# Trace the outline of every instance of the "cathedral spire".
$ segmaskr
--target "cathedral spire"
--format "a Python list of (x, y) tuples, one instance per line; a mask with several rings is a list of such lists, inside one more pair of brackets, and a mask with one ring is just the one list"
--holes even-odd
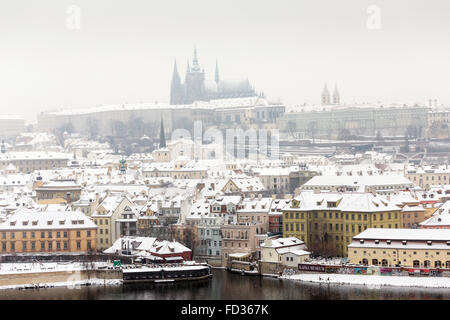
[(325, 81), (324, 89), (323, 87), (322, 95), (321, 99), (322, 105), (329, 105), (330, 103), (330, 94), (327, 87), (327, 83)]
[(215, 81), (218, 85), (220, 79), (219, 78), (219, 73), (218, 62), (216, 58), (216, 62), (215, 77)]
[(194, 49), (194, 55), (192, 63), (193, 63), (192, 70), (193, 71), (197, 71), (195, 72), (201, 71), (200, 68), (198, 61), (197, 50), (195, 46)]
[(198, 62), (197, 51), (196, 47), (194, 47), (194, 53), (193, 62), (193, 66), (198, 66)]
[(178, 74), (176, 59), (174, 62), (174, 66), (172, 80), (172, 85), (175, 82), (180, 82), (179, 72)]
[(170, 100), (170, 104), (174, 105), (175, 104), (179, 104), (183, 103), (182, 98), (182, 96), (183, 92), (180, 77), (177, 68), (177, 64), (175, 59), (174, 66), (172, 80), (171, 85)]
[(335, 105), (339, 105), (340, 103), (340, 96), (337, 86), (336, 82), (335, 85), (333, 95), (333, 104)]

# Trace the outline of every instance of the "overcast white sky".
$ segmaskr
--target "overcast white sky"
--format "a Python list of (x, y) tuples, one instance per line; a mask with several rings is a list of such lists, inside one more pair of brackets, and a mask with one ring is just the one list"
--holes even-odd
[[(284, 0), (232, 0), (222, 1), (200, 0), (175, 0), (159, 1), (137, 0), (48, 0), (32, 1), (17, 0), (0, 3), (0, 114), (20, 114), (32, 122), (39, 111), (71, 107), (88, 107), (103, 104), (161, 101), (168, 102), (173, 63), (176, 58), (183, 79), (187, 59), (192, 57), (193, 47), (197, 46), (200, 63), (209, 78), (213, 78), (216, 57), (219, 62), (221, 78), (247, 77), (258, 91), (263, 91), (268, 97), (278, 97), (287, 105), (320, 102), (320, 93), (326, 80), (331, 88), (337, 81), (341, 94), (341, 100), (346, 103), (387, 101), (405, 103), (437, 98), (439, 103), (450, 104), (450, 88), (448, 78), (450, 74), (450, 2), (446, 0), (412, 1), (319, 0), (314, 1)], [(381, 25), (379, 31), (367, 28), (368, 5), (377, 5), (381, 10)], [(80, 29), (72, 30), (66, 26), (70, 15), (66, 11), (70, 5), (77, 5), (81, 10)]]

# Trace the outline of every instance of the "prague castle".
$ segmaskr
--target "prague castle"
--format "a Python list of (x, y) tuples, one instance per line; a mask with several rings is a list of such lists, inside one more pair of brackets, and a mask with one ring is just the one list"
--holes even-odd
[(219, 71), (217, 60), (214, 80), (209, 80), (205, 79), (205, 71), (199, 65), (196, 48), (194, 51), (194, 55), (191, 68), (188, 60), (184, 83), (182, 83), (179, 75), (176, 62), (174, 63), (174, 67), (171, 85), (170, 96), (170, 105), (190, 104), (196, 101), (208, 101), (218, 99), (222, 99), (248, 97), (253, 97), (257, 95), (254, 89), (250, 84), (247, 78), (234, 80), (220, 80)]

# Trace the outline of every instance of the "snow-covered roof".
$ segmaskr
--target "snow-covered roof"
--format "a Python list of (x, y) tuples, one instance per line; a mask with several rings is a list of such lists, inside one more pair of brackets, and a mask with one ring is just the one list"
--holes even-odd
[[(400, 211), (400, 208), (383, 196), (365, 192), (351, 192), (339, 193), (335, 192), (315, 193), (311, 191), (303, 191), (288, 204), (284, 208), (284, 210), (302, 211), (313, 210), (337, 210), (351, 212), (373, 212), (396, 211)], [(298, 202), (298, 207), (293, 206), (294, 202)]]
[(299, 239), (295, 237), (285, 237), (287, 238), (269, 239), (267, 240), (259, 246), (262, 248), (273, 248), (278, 249), (299, 245), (304, 245), (304, 242)]
[(357, 240), (362, 239), (366, 239), (383, 240), (381, 239), (406, 241), (410, 240), (441, 241), (450, 241), (450, 229), (405, 229), (373, 228), (369, 228), (352, 238)]
[(414, 206), (410, 206), (406, 205), (402, 208), (402, 212), (410, 212), (425, 211), (425, 210), (422, 205)]
[(6, 221), (0, 224), (0, 230), (42, 230), (87, 229), (96, 229), (97, 227), (95, 223), (88, 217), (79, 211), (42, 211), (23, 209), (7, 218)]
[(403, 176), (399, 175), (384, 175), (362, 176), (344, 176), (322, 175), (318, 175), (313, 177), (307, 182), (302, 187), (329, 186), (345, 186), (358, 187), (358, 190), (362, 191), (366, 187), (410, 187), (414, 185), (410, 180)]

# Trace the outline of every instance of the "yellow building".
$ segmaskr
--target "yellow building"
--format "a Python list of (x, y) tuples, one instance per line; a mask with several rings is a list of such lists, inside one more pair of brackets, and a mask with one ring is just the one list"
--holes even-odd
[(433, 185), (445, 185), (450, 183), (450, 167), (443, 165), (441, 166), (436, 166), (434, 167), (430, 166), (409, 168), (405, 170), (405, 175), (410, 181), (424, 189), (429, 189)]
[(441, 267), (450, 268), (450, 229), (368, 229), (354, 237), (352, 242), (348, 247), (348, 257), (350, 263), (368, 265), (395, 266), (401, 266), (423, 268), (437, 268)]
[(117, 218), (118, 220), (127, 206), (131, 207), (135, 206), (128, 196), (110, 195), (103, 200), (93, 213), (91, 217), (98, 227), (97, 242), (97, 248), (102, 251), (110, 247), (120, 236), (116, 231), (115, 225)]
[(52, 181), (48, 183), (43, 184), (35, 188), (37, 200), (39, 204), (60, 203), (64, 202), (71, 203), (79, 200), (81, 195), (81, 186), (73, 180), (69, 180), (65, 181)]
[(402, 224), (401, 219), (401, 209), (384, 197), (370, 193), (336, 193), (330, 192), (320, 193), (308, 191), (304, 191), (296, 197), (282, 210), (283, 237), (296, 237), (304, 242), (311, 252), (331, 256), (347, 256), (347, 245), (351, 243), (352, 237), (369, 228), (400, 228)]
[(89, 218), (79, 211), (58, 211), (52, 212), (46, 211), (42, 212), (29, 210), (22, 210), (11, 216), (4, 222), (0, 224), (0, 232), (1, 254), (28, 253), (62, 253), (66, 252), (75, 253), (75, 252), (82, 253), (96, 250), (96, 235), (97, 227)]

